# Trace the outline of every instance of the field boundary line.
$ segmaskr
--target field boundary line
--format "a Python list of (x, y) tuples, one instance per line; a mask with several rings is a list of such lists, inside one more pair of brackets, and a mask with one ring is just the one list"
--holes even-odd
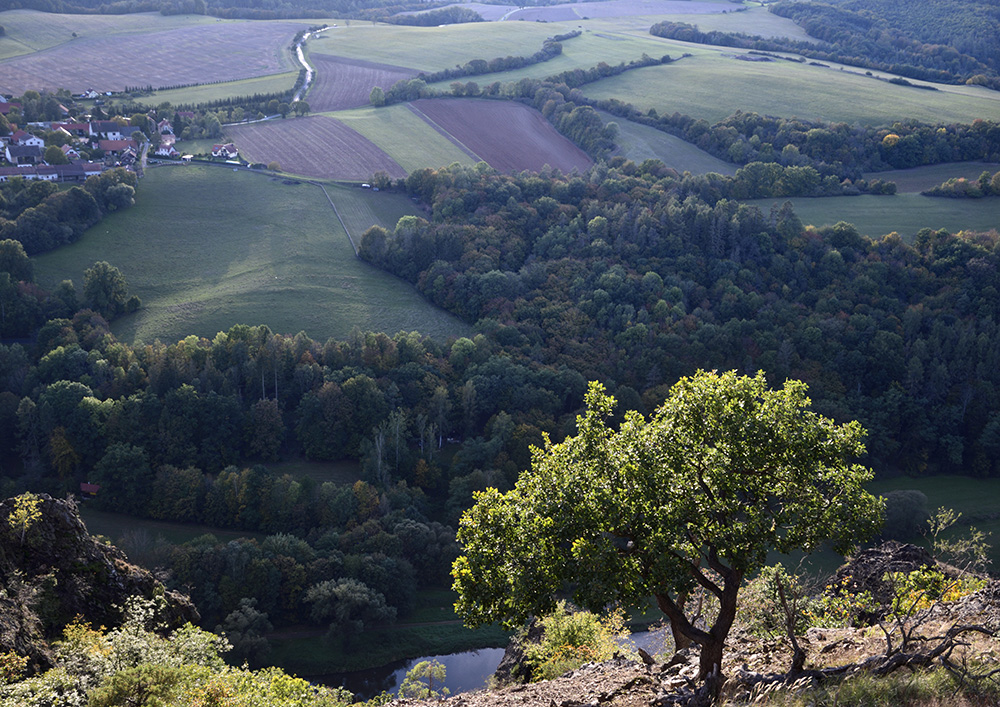
[(318, 182), (310, 182), (321, 189), (328, 200), (334, 212), (348, 237), (357, 258), (358, 257), (359, 251), (347, 226), (340, 214), (334, 202), (327, 191), (324, 185)]
[(407, 103), (408, 109), (432, 128), (451, 142), (465, 153), (469, 157), (477, 162), (484, 161), (483, 159), (449, 132), (439, 125), (411, 102)]

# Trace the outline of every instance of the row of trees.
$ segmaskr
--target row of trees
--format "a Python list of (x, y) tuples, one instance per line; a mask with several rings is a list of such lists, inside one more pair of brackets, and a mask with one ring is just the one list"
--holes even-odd
[(953, 198), (980, 198), (988, 196), (1000, 196), (1000, 170), (992, 175), (987, 171), (983, 171), (977, 179), (971, 180), (963, 178), (952, 178), (922, 193), (927, 196), (937, 196)]

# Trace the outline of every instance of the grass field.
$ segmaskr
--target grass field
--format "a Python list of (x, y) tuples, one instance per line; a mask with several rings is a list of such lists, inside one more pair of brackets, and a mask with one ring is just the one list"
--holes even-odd
[(159, 106), (166, 101), (175, 106), (196, 104), (225, 99), (260, 94), (278, 93), (290, 90), (294, 85), (298, 75), (297, 70), (272, 75), (217, 84), (208, 84), (154, 92), (148, 96), (135, 97), (135, 102), (147, 106)]
[[(909, 241), (922, 228), (945, 229), (953, 233), (962, 230), (987, 230), (1000, 227), (1000, 209), (995, 199), (952, 199), (925, 197), (915, 193), (904, 193), (893, 196), (863, 196), (791, 199), (796, 213), (804, 224), (817, 226), (830, 225), (842, 221), (853, 223), (861, 233), (876, 238), (895, 231)], [(774, 204), (780, 205), (787, 199), (762, 199), (746, 202), (757, 205), (766, 215)]]
[(120, 538), (130, 533), (140, 532), (146, 534), (152, 539), (162, 538), (172, 544), (179, 545), (206, 534), (212, 534), (224, 542), (243, 537), (265, 538), (264, 534), (218, 529), (202, 525), (193, 525), (142, 518), (95, 510), (85, 503), (80, 505), (80, 515), (87, 527), (89, 533), (107, 537), (117, 544)]
[(389, 229), (394, 228), (399, 219), (406, 215), (420, 214), (421, 212), (405, 194), (393, 192), (375, 192), (361, 189), (356, 186), (335, 185), (326, 185), (327, 191), (337, 206), (338, 211), (352, 237), (357, 241), (370, 226), (378, 224)]
[(382, 108), (363, 108), (338, 112), (332, 115), (379, 146), (409, 173), (419, 168), (446, 166), (456, 162), (463, 164), (474, 164), (474, 160), (449, 140), (436, 131), (403, 104)]
[[(83, 270), (98, 260), (108, 260), (123, 270), (134, 293), (143, 299), (141, 311), (116, 321), (113, 329), (125, 341), (175, 341), (190, 334), (209, 337), (238, 323), (267, 325), (274, 331), (288, 333), (304, 331), (314, 338), (346, 337), (353, 328), (390, 332), (417, 330), (441, 338), (470, 332), (462, 322), (427, 303), (411, 286), (358, 260), (321, 190), (308, 184), (286, 185), (283, 180), (243, 171), (236, 173), (220, 167), (189, 165), (148, 169), (133, 208), (111, 216), (76, 243), (35, 259), (36, 278), (45, 287), (69, 278), (82, 285)], [(393, 227), (400, 211), (398, 201), (386, 210), (386, 226)], [(372, 212), (382, 217), (382, 202), (373, 199)]]
[(938, 185), (952, 178), (977, 179), (984, 170), (993, 174), (1000, 170), (1000, 163), (974, 162), (957, 162), (926, 166), (909, 169), (869, 173), (864, 175), (867, 180), (876, 178), (896, 183), (898, 192), (918, 192), (926, 190)]
[(729, 175), (735, 174), (739, 166), (723, 161), (677, 137), (650, 127), (618, 118), (608, 113), (600, 112), (605, 121), (614, 121), (619, 127), (619, 137), (615, 140), (619, 147), (618, 154), (638, 163), (646, 159), (659, 159), (666, 165), (681, 172), (688, 171), (697, 174), (712, 172)]
[(545, 38), (566, 31), (562, 26), (531, 23), (471, 23), (429, 28), (382, 25), (353, 21), (350, 25), (337, 27), (310, 41), (307, 48), (313, 52), (394, 65), (429, 72), (450, 68), (476, 58), (488, 59), (498, 57), (530, 55), (539, 50)]
[(617, 98), (644, 110), (651, 107), (662, 113), (678, 112), (715, 123), (738, 110), (772, 115), (838, 122), (873, 124), (890, 123), (903, 117), (934, 123), (947, 122), (967, 123), (976, 118), (1000, 119), (1000, 93), (983, 90), (970, 94), (964, 86), (961, 91), (942, 85), (938, 92), (894, 85), (855, 73), (784, 61), (758, 62), (739, 61), (733, 58), (736, 52), (659, 40), (663, 43), (653, 56), (668, 53), (675, 56), (687, 50), (693, 55), (670, 65), (643, 68), (587, 85), (582, 90), (589, 97), (595, 99)]

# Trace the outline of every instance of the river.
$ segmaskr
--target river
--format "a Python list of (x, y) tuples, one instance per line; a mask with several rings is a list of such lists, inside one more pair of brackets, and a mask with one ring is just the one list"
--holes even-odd
[[(496, 669), (505, 652), (503, 648), (489, 648), (473, 651), (468, 651), (439, 656), (425, 656), (408, 660), (395, 662), (386, 666), (356, 672), (314, 676), (310, 677), (311, 682), (343, 687), (354, 694), (357, 699), (367, 700), (384, 691), (396, 694), (408, 671), (421, 661), (436, 660), (442, 663), (446, 669), (445, 685), (451, 695), (483, 688)], [(630, 641), (653, 655), (663, 652), (664, 633), (643, 631), (632, 634)]]

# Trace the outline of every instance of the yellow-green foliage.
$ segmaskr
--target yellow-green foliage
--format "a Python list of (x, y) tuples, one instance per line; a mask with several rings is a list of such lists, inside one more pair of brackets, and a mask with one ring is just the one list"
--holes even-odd
[[(136, 600), (129, 603), (125, 625), (109, 631), (92, 628), (89, 624), (74, 622), (65, 629), (63, 640), (56, 645), (57, 667), (26, 680), (5, 684), (0, 679), (0, 707), (50, 707), (55, 705), (101, 707), (135, 704), (181, 707), (343, 707), (351, 703), (351, 693), (318, 687), (275, 668), (253, 671), (226, 665), (221, 656), (230, 647), (225, 639), (189, 625), (164, 636), (154, 631), (157, 625), (155, 602)], [(0, 655), (0, 667), (10, 662)]]
[(526, 652), (534, 680), (552, 679), (589, 662), (608, 660), (620, 649), (622, 641), (630, 635), (624, 624), (624, 614), (619, 608), (602, 619), (593, 613), (585, 611), (570, 612), (564, 602), (560, 602), (554, 612), (540, 620), (545, 630), (541, 643), (529, 647)]
[(14, 499), (15, 503), (14, 511), (9, 516), (8, 521), (12, 529), (20, 532), (20, 540), (23, 545), (26, 533), (42, 515), (39, 509), (41, 499), (36, 495), (29, 493), (24, 493)]
[(894, 591), (891, 613), (897, 616), (904, 616), (928, 608), (936, 602), (951, 602), (980, 590), (986, 586), (987, 581), (971, 575), (964, 575), (957, 579), (948, 578), (939, 569), (926, 567), (907, 573), (899, 572), (887, 573), (884, 579), (892, 584)]

